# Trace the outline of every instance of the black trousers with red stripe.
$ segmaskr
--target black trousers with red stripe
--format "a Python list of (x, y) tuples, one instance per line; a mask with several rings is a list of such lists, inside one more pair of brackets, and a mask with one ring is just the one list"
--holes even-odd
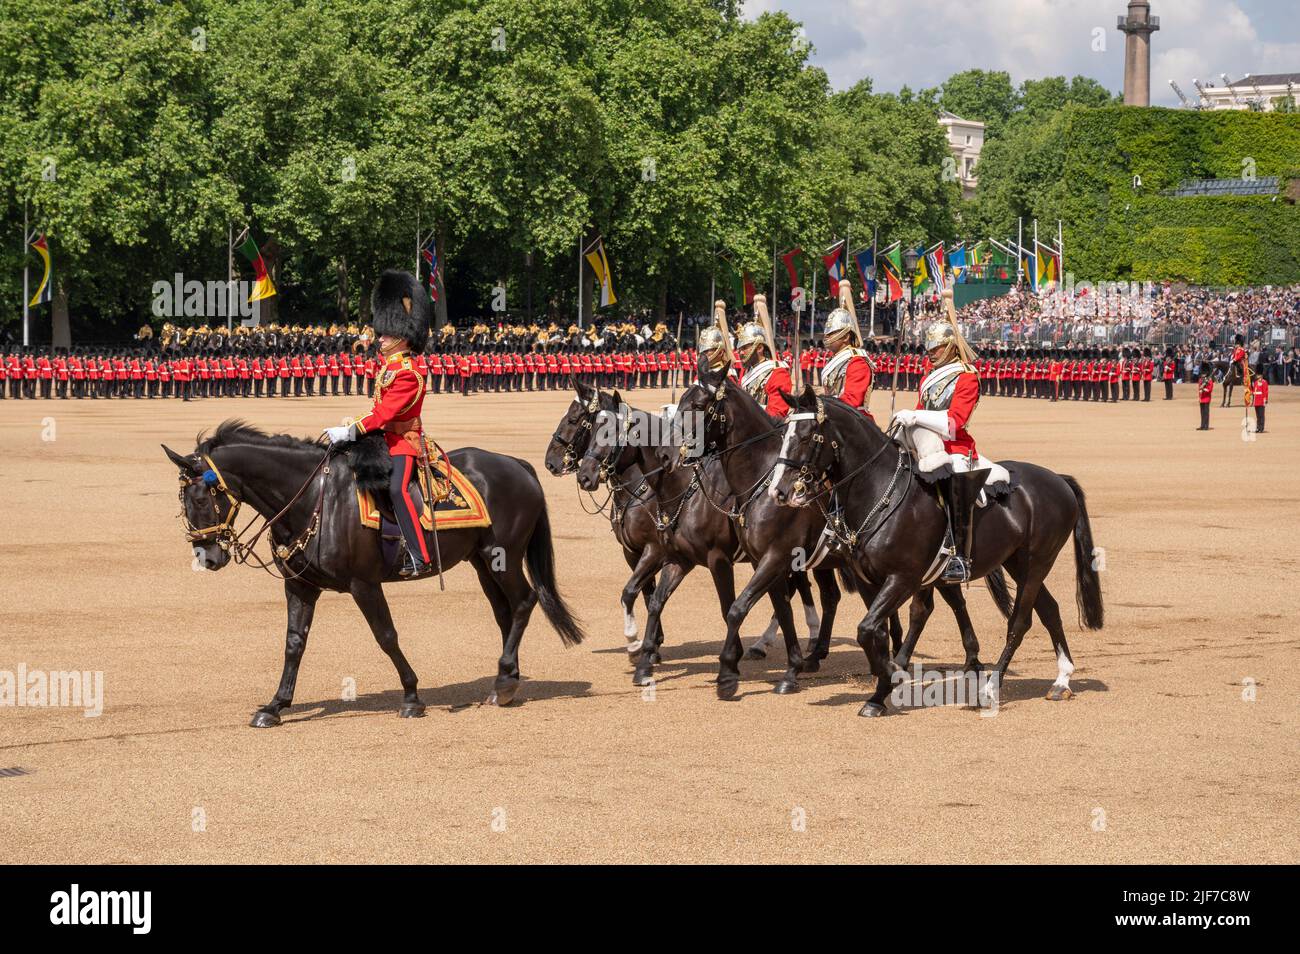
[(429, 557), (418, 513), (409, 492), (409, 484), (415, 473), (416, 458), (411, 455), (392, 455), (393, 467), (390, 482), (390, 498), (394, 510), (394, 514), (407, 545), (408, 552), (423, 562), (428, 563)]

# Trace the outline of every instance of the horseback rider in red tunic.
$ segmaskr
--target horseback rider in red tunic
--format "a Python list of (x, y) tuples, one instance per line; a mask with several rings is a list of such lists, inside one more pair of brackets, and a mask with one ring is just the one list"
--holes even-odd
[(916, 409), (896, 411), (892, 422), (909, 430), (919, 454), (924, 445), (915, 437), (918, 429), (936, 435), (942, 446), (921, 455), (917, 463), (921, 471), (941, 474), (940, 483), (949, 520), (954, 553), (942, 576), (942, 582), (963, 583), (968, 581), (970, 572), (973, 514), (984, 486), (995, 466), (979, 455), (968, 426), (980, 397), (979, 375), (973, 364), (974, 356), (960, 334), (952, 305), (952, 290), (943, 292), (950, 320), (935, 322), (926, 329), (924, 346), (935, 368), (921, 381)]
[(838, 289), (840, 305), (828, 315), (823, 332), (825, 345), (832, 355), (823, 368), (821, 378), (825, 393), (836, 397), (870, 417), (869, 403), (874, 369), (867, 352), (861, 347), (862, 339), (853, 304), (851, 287), (849, 281), (842, 281)]
[(755, 319), (742, 325), (737, 333), (736, 348), (744, 369), (741, 385), (774, 419), (785, 419), (790, 409), (780, 392), (793, 393), (793, 385), (789, 365), (775, 358), (776, 353), (765, 296), (757, 294), (754, 298)]
[(399, 574), (405, 577), (417, 577), (433, 571), (418, 512), (408, 488), (425, 453), (421, 417), (425, 383), (416, 371), (412, 355), (422, 353), (428, 342), (429, 298), (415, 277), (399, 270), (384, 271), (372, 295), (373, 324), (383, 362), (377, 375), (371, 412), (344, 425), (324, 429), (331, 443), (353, 440), (367, 433), (381, 430), (393, 462), (389, 491), (394, 513), (406, 545), (406, 560)]

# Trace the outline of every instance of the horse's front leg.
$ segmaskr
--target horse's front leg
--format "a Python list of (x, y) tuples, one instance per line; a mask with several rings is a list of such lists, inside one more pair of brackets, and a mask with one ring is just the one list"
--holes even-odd
[(405, 718), (424, 716), (425, 707), (418, 696), (418, 681), (416, 675), (401, 651), (387, 602), (380, 584), (354, 579), (350, 587), (350, 593), (365, 617), (380, 648), (387, 654), (397, 670), (403, 691), (403, 702), (398, 714)]
[(299, 580), (285, 580), (285, 589), (287, 608), (287, 632), (282, 677), (277, 691), (271, 702), (256, 711), (250, 722), (250, 726), (260, 728), (271, 727), (281, 724), (280, 713), (292, 704), (298, 671), (305, 648), (316, 604), (321, 592), (319, 588), (307, 584)]
[(934, 588), (928, 588), (918, 592), (912, 599), (909, 614), (909, 627), (906, 638), (900, 647), (895, 647), (894, 663), (900, 668), (907, 669), (916, 646), (934, 607)]
[[(759, 562), (750, 581), (730, 606), (726, 614), (727, 634), (719, 659), (719, 672), (717, 684), (718, 699), (731, 700), (736, 696), (739, 684), (739, 663), (744, 651), (738, 631), (755, 602), (789, 571), (788, 555), (771, 550)], [(794, 631), (787, 601), (786, 614), (790, 619), (790, 632)]]
[(889, 653), (888, 621), (906, 599), (916, 591), (920, 579), (897, 574), (887, 578), (877, 593), (872, 596), (869, 611), (858, 627), (857, 639), (868, 658), (872, 672), (877, 678), (876, 689), (859, 711), (859, 716), (870, 717), (881, 716), (887, 713), (886, 701), (893, 685), (893, 673), (899, 670), (893, 663)]

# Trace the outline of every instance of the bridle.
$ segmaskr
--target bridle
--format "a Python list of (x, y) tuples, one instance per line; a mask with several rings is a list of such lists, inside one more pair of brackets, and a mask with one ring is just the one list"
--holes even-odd
[[(230, 551), (237, 536), (233, 525), (242, 504), (230, 491), (223, 477), (209, 455), (199, 455), (208, 468), (198, 476), (190, 477), (180, 473), (178, 495), (181, 505), (180, 516), (185, 525), (188, 542), (195, 543), (216, 541), (223, 550)], [(207, 489), (214, 515), (219, 522), (197, 529), (189, 518), (185, 495), (186, 489), (192, 486), (202, 486)], [(225, 517), (221, 517), (218, 495), (224, 495), (229, 504)]]
[[(570, 421), (567, 414), (552, 434), (552, 442), (564, 450), (561, 470), (558, 476), (563, 476), (575, 472), (578, 467), (578, 461), (590, 444), (595, 418), (599, 411), (599, 391), (595, 391), (591, 400), (584, 407), (584, 412), (580, 421), (576, 423)], [(561, 437), (560, 430), (566, 425), (572, 425), (577, 429), (572, 438)]]
[[(913, 472), (906, 447), (894, 438), (892, 428), (878, 450), (864, 461), (834, 481), (830, 470), (842, 461), (840, 442), (822, 433), (821, 428), (826, 422), (824, 407), (818, 397), (817, 411), (793, 414), (786, 418), (790, 436), (800, 420), (815, 420), (815, 429), (809, 440), (816, 448), (811, 457), (803, 461), (783, 456), (777, 462), (798, 471), (792, 488), (798, 494), (803, 493), (809, 480), (822, 486), (817, 492), (806, 496), (809, 502), (815, 501), (825, 520), (827, 530), (839, 543), (852, 549), (865, 536), (873, 536), (900, 505), (910, 489)], [(846, 487), (891, 447), (897, 448), (898, 458), (894, 472), (883, 493), (869, 510), (856, 529), (846, 526), (840, 509), (832, 503), (833, 510), (829, 513), (821, 500)], [(900, 478), (905, 472), (908, 482), (896, 497), (894, 492)], [(870, 526), (885, 508), (889, 508), (874, 528)], [(829, 448), (831, 460), (823, 464), (822, 459)]]
[[(705, 500), (716, 510), (743, 527), (745, 523), (745, 512), (766, 487), (776, 467), (775, 463), (743, 494), (732, 496), (741, 502), (734, 508), (722, 506), (713, 498), (713, 494), (703, 478), (702, 467), (711, 460), (721, 461), (725, 456), (772, 437), (782, 430), (783, 425), (778, 424), (730, 446), (719, 448), (718, 444), (730, 431), (728, 416), (722, 406), (726, 396), (727, 379), (725, 376), (716, 388), (710, 389), (701, 384), (695, 385), (711, 393), (711, 399), (704, 411), (706, 417), (705, 436), (709, 434), (712, 424), (718, 424), (719, 438), (710, 440), (704, 447), (704, 452), (690, 462), (697, 483), (703, 492)], [(681, 460), (685, 462), (689, 448), (684, 443), (679, 453)]]
[[(256, 516), (241, 530), (236, 530), (235, 522), (242, 503), (233, 493), (209, 454), (197, 454), (208, 468), (195, 478), (180, 474), (178, 495), (181, 506), (180, 516), (186, 528), (186, 538), (191, 544), (214, 542), (238, 564), (251, 563), (276, 577), (275, 567), (282, 563), (287, 572), (287, 561), (304, 550), (320, 529), (326, 477), (331, 473), (328, 462), (335, 448), (331, 445), (300, 488), (279, 512), (264, 521), (250, 537), (246, 537), (257, 522)], [(260, 538), (286, 515), (319, 474), (318, 494), (308, 526), (291, 543), (274, 546), (272, 560), (268, 562), (256, 554), (255, 548)], [(185, 491), (194, 486), (206, 487), (217, 523), (197, 529), (189, 518)], [(297, 579), (307, 570), (305, 565), (302, 571), (276, 578), (285, 580)], [(219, 500), (223, 495), (228, 503), (226, 514), (222, 517)]]

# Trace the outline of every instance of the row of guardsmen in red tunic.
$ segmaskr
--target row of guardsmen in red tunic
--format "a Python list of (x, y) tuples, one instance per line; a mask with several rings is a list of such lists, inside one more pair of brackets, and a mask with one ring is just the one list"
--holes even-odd
[[(152, 353), (74, 354), (27, 352), (0, 354), (0, 398), (157, 398), (309, 396), (358, 392), (373, 395), (375, 377), (383, 370), (375, 353), (270, 354), (263, 356), (186, 354), (164, 357)], [(668, 387), (694, 379), (697, 355), (691, 348), (678, 351), (606, 353), (580, 352), (476, 353), (419, 353), (411, 356), (413, 367), (432, 393), (459, 393), (555, 390), (567, 388), (571, 377), (608, 388)]]
[[(1161, 367), (1157, 370), (1157, 361), (1150, 348), (1127, 347), (1120, 349), (1021, 349), (1014, 352), (985, 352), (976, 359), (976, 368), (980, 376), (982, 393), (1000, 396), (1039, 398), (1054, 400), (1086, 400), (1102, 402), (1135, 401), (1150, 401), (1152, 385), (1158, 371), (1171, 387), (1174, 378), (1174, 365), (1172, 357), (1160, 360)], [(1166, 399), (1172, 396), (1166, 387)]]

